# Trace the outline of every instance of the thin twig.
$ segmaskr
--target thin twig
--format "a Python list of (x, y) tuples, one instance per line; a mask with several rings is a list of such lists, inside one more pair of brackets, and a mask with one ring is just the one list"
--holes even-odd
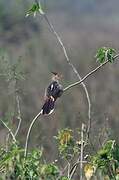
[(68, 161), (68, 163), (67, 175), (68, 179), (70, 176), (70, 163)]
[(72, 179), (73, 175), (74, 175), (79, 164), (80, 161), (80, 180), (82, 180), (83, 176), (82, 171), (83, 173), (83, 163), (86, 161), (83, 161), (84, 147), (84, 130), (85, 126), (86, 125), (82, 124), (81, 133), (81, 150), (78, 158), (76, 162), (71, 169), (70, 174), (70, 179)]
[(18, 113), (17, 118), (19, 120), (17, 128), (15, 134), (14, 134), (16, 138), (17, 133), (18, 134), (21, 124), (22, 120), (21, 117), (21, 113), (20, 106), (19, 97), (16, 91), (16, 97), (17, 109)]
[(83, 176), (83, 161), (84, 147), (84, 126), (86, 125), (82, 124), (81, 133), (81, 148), (80, 161), (80, 180), (82, 180)]
[(12, 131), (2, 119), (0, 119), (0, 120), (2, 123), (7, 129), (12, 137), (14, 142), (16, 142), (16, 139)]
[(41, 114), (41, 110), (34, 118), (31, 122), (31, 124), (30, 124), (26, 138), (25, 146), (24, 155), (25, 159), (27, 156), (28, 146), (30, 135), (32, 128), (35, 123), (35, 122), (42, 113)]
[[(15, 101), (16, 99), (15, 108), (17, 105), (17, 114), (18, 112), (17, 119), (19, 120), (17, 128), (15, 133), (14, 134), (15, 138), (16, 137), (19, 131), (21, 124), (22, 121), (21, 116), (20, 104), (19, 99), (18, 91), (17, 87), (18, 81), (15, 77)], [(6, 151), (8, 150), (9, 136), (10, 138), (9, 134), (10, 136), (9, 132), (6, 138)], [(14, 78), (15, 76), (15, 70), (14, 72)]]
[[(75, 167), (75, 166), (79, 165), (79, 164), (81, 161), (77, 161), (72, 167), (70, 171), (70, 173), (71, 175), (73, 171)], [(82, 161), (82, 162), (83, 164), (89, 162), (87, 161)]]
[[(68, 64), (72, 69), (73, 71), (76, 75), (81, 82), (82, 77), (81, 79), (81, 77), (75, 66), (72, 64), (70, 60), (66, 49), (64, 44), (59, 35), (55, 30), (54, 26), (53, 25), (49, 20), (46, 14), (43, 15), (50, 28), (51, 32), (54, 34), (60, 45), (62, 49), (66, 60)], [(89, 133), (91, 126), (91, 103), (88, 91), (86, 86), (84, 82), (82, 81), (81, 83), (83, 87), (86, 94), (86, 96), (88, 104), (88, 133)]]
[[(105, 62), (101, 64), (97, 67), (84, 76), (81, 80), (71, 84), (65, 88), (64, 87), (64, 92), (70, 89), (71, 88), (76, 86), (80, 84), (90, 76), (100, 69), (102, 67), (108, 63), (110, 62), (108, 60), (106, 61)], [(118, 53), (115, 57), (114, 55), (114, 59), (117, 59), (115, 58), (119, 57), (119, 55)]]
[(5, 141), (6, 147), (5, 145), (6, 149), (5, 147), (6, 153), (8, 150), (8, 146), (10, 133), (8, 131), (7, 137), (6, 135)]

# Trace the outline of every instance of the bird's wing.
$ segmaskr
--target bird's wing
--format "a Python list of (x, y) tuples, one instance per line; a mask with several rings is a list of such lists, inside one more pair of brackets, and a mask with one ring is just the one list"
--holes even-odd
[(52, 92), (54, 85), (52, 83), (50, 88)]

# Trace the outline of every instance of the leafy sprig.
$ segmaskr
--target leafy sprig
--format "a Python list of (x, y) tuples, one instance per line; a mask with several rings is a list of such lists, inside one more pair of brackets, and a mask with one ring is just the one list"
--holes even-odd
[(40, 15), (44, 15), (45, 14), (40, 3), (41, 2), (34, 2), (29, 10), (27, 11), (26, 16), (27, 17), (31, 15), (33, 15), (35, 17), (38, 12)]
[(111, 64), (112, 63), (114, 62), (114, 56), (116, 52), (116, 50), (112, 48), (107, 47), (103, 47), (101, 48), (97, 51), (96, 58), (99, 63), (103, 63), (108, 60)]

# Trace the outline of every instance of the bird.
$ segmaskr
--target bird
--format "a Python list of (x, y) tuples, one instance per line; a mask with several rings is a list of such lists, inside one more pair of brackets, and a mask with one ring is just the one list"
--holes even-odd
[(63, 93), (63, 87), (60, 83), (59, 80), (60, 80), (62, 76), (59, 73), (55, 72), (51, 72), (52, 74), (51, 82), (48, 86), (45, 91), (44, 99), (44, 103), (41, 110), (41, 114), (43, 115), (47, 115), (51, 114), (54, 110), (55, 106), (55, 103), (58, 97), (59, 98)]

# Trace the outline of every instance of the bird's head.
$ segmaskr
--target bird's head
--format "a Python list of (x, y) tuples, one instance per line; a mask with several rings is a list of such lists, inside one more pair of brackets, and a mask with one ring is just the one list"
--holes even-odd
[(62, 75), (56, 72), (51, 72), (52, 74), (52, 79), (53, 81), (57, 81), (61, 79), (62, 77)]

